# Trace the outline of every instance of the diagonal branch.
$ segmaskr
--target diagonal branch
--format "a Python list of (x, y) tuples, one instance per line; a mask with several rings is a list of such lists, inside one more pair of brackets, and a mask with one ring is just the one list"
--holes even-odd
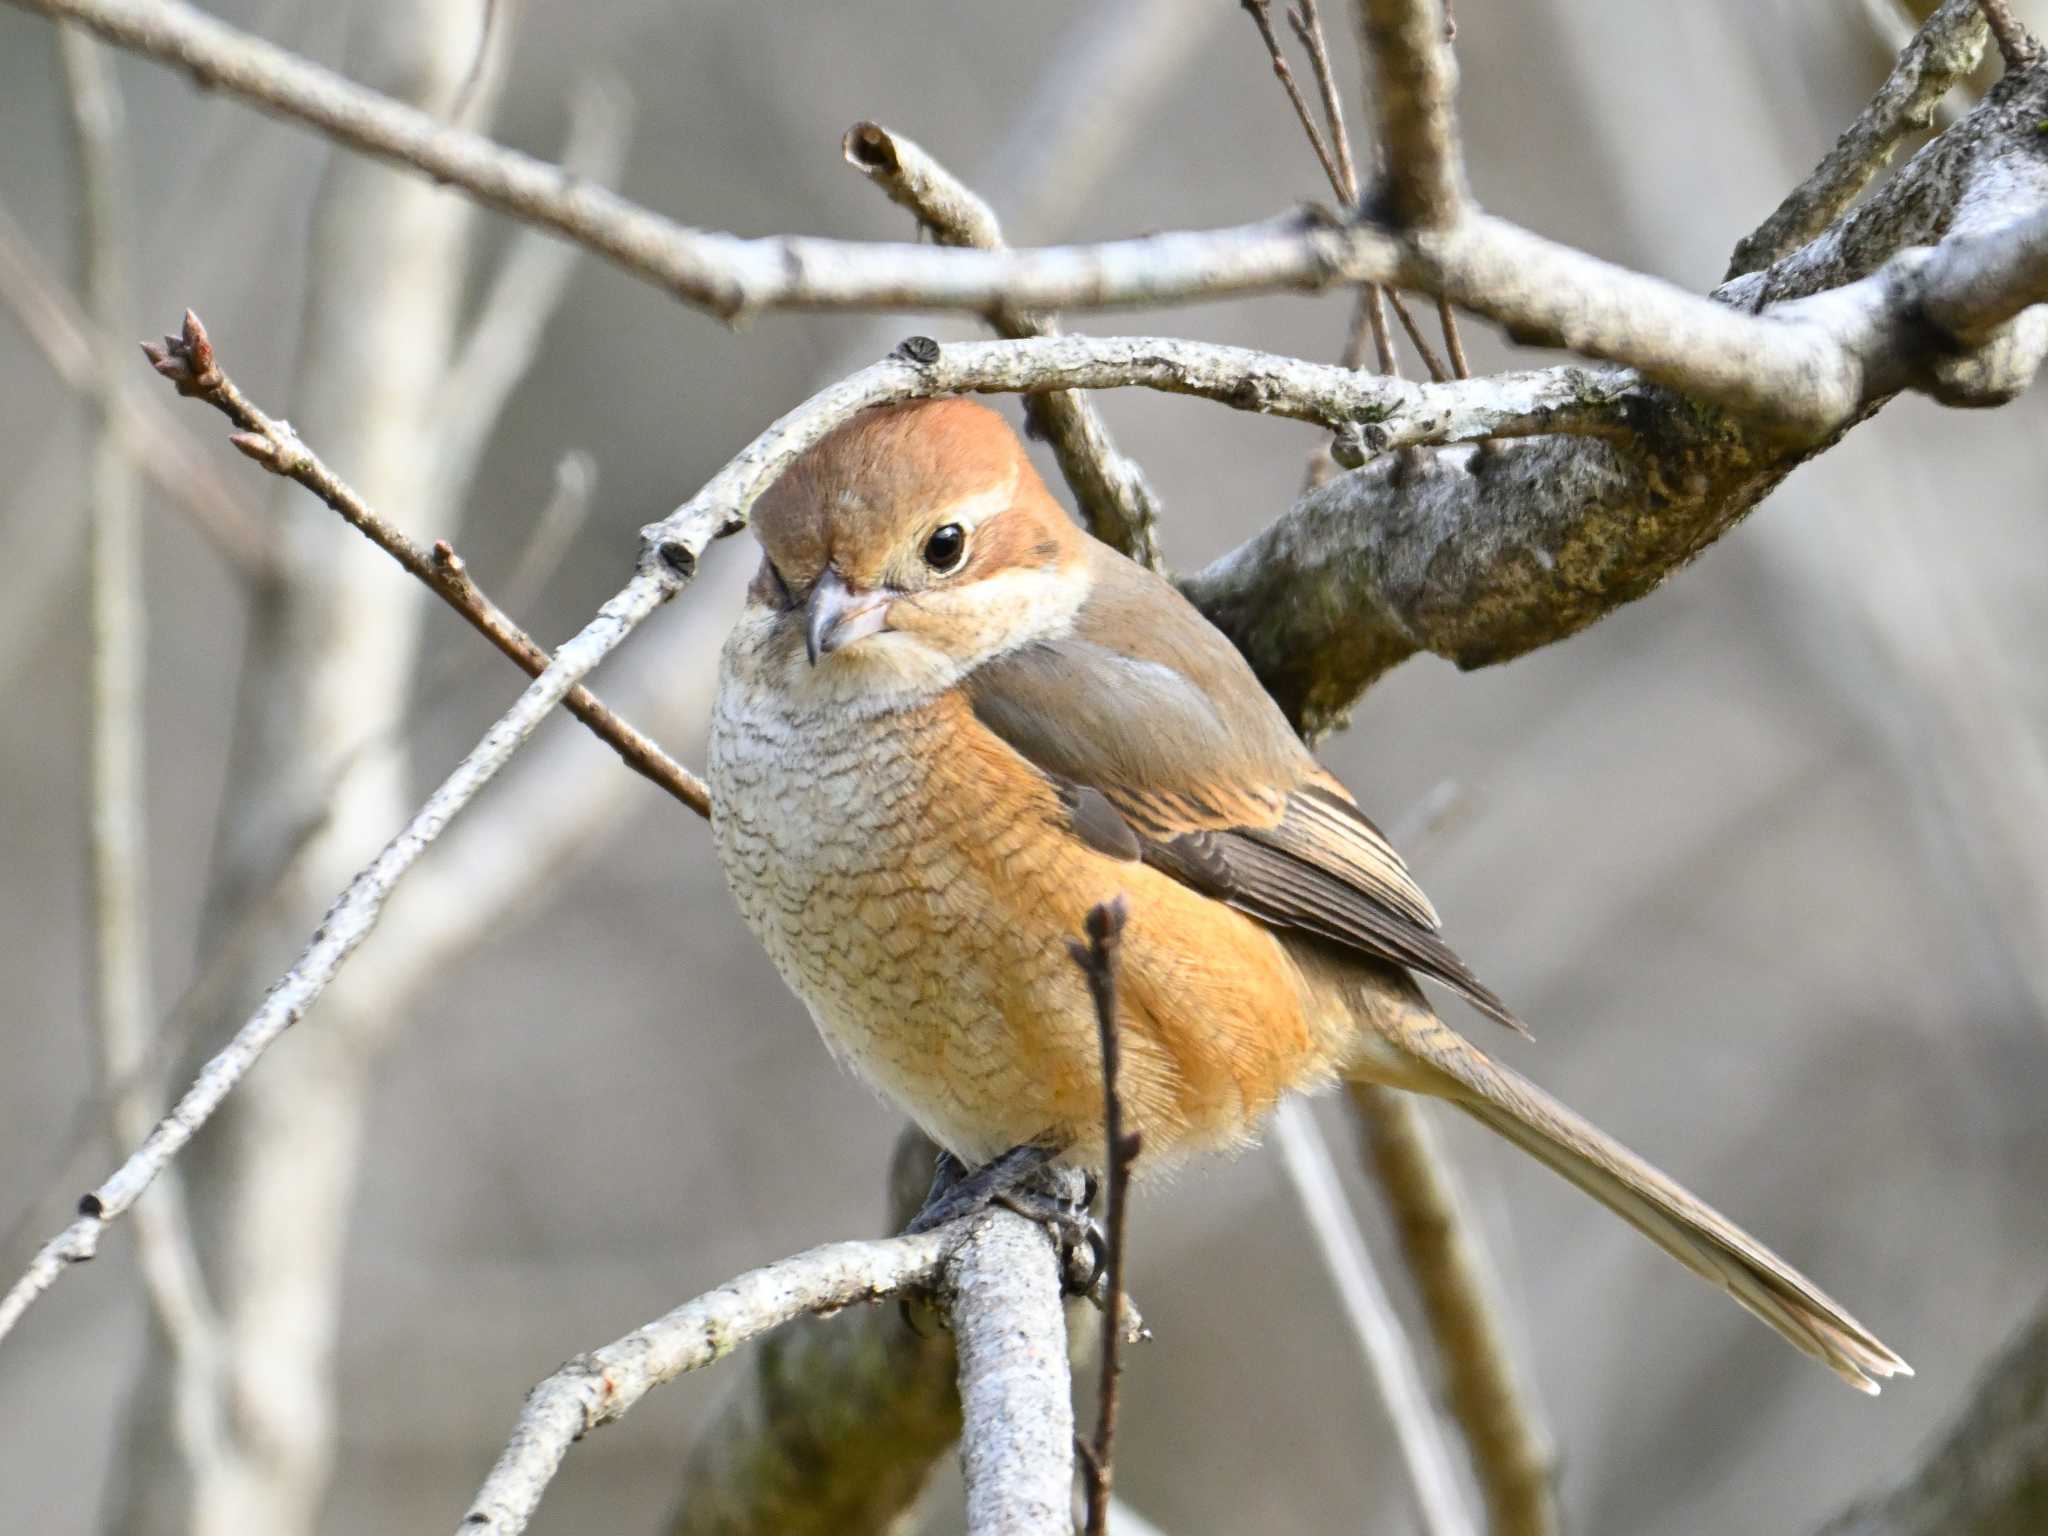
[[(423, 583), (532, 677), (539, 677), (549, 664), (547, 653), (479, 589), (456, 552), (443, 540), (430, 553), (419, 548), (371, 508), (312, 452), (289, 426), (254, 407), (218, 365), (212, 345), (198, 316), (187, 310), (181, 337), (166, 337), (164, 346), (145, 346), (153, 365), (184, 394), (204, 400), (244, 430), (230, 439), (238, 450), (276, 475), (299, 482)], [(675, 761), (656, 743), (613, 712), (580, 684), (565, 694), (563, 705), (617, 752), (625, 763), (703, 817), (709, 814), (709, 795), (701, 781)]]
[(513, 1536), (526, 1528), (573, 1442), (596, 1429), (615, 1422), (657, 1387), (716, 1362), (748, 1341), (797, 1318), (935, 1287), (980, 1218), (969, 1218), (936, 1231), (887, 1239), (830, 1243), (744, 1274), (606, 1346), (570, 1361), (529, 1393), (512, 1436), (472, 1502), (459, 1530), (466, 1536)]
[[(1928, 347), (1947, 344), (1915, 326), (1915, 285), (1837, 305), (1748, 315), (1555, 244), (1500, 220), (1474, 215), (1444, 223), (1463, 198), (1448, 110), (1452, 68), (1440, 34), (1444, 13), (1433, 0), (1361, 0), (1383, 76), (1381, 110), (1405, 234), (1362, 224), (1338, 226), (1301, 214), (1259, 225), (1031, 251), (979, 251), (784, 236), (752, 240), (685, 228), (540, 162), (448, 126), (212, 21), (175, 0), (9, 0), (20, 7), (81, 21), (104, 37), (181, 68), (199, 80), (316, 126), (339, 141), (462, 187), (481, 202), (569, 237), (687, 300), (731, 317), (770, 307), (1058, 308), (1167, 303), (1250, 292), (1379, 282), (1419, 288), (1500, 322), (1519, 340), (1548, 343), (1639, 368), (1653, 380), (1817, 446), (1853, 419), (1871, 396), (1925, 384)], [(2011, 314), (2041, 296), (2030, 289), (2007, 294)]]
[(1942, 97), (1976, 68), (1987, 32), (1979, 0), (1944, 0), (1906, 45), (1883, 85), (1806, 180), (1786, 196), (1762, 225), (1736, 245), (1724, 282), (1763, 268), (1810, 240), (1839, 218), (1892, 158), (1900, 143), (1911, 133), (1929, 128)]
[(2027, 69), (2039, 63), (2042, 57), (2042, 47), (2016, 15), (2009, 0), (1977, 0), (1995, 38), (2006, 68), (2011, 71)]
[[(1027, 417), (1052, 448), (1091, 533), (1153, 570), (1163, 565), (1157, 534), (1160, 501), (1138, 465), (1118, 452), (1100, 415), (1084, 393), (1055, 391), (1026, 398)], [(917, 144), (875, 123), (862, 122), (850, 129), (843, 140), (844, 157), (900, 205), (909, 209), (941, 245), (991, 250), (1004, 249), (1003, 233), (992, 209)], [(1061, 334), (1056, 317), (1003, 304), (989, 313), (989, 323), (1001, 335), (1011, 339)]]

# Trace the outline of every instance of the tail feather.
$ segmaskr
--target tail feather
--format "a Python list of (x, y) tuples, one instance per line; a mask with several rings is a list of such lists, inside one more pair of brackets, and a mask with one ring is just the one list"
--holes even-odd
[(1454, 1099), (1463, 1109), (1612, 1210), (1690, 1270), (1719, 1287), (1805, 1353), (1821, 1361), (1857, 1390), (1876, 1395), (1882, 1379), (1913, 1374), (1908, 1364), (1816, 1286), (1747, 1233), (1620, 1144), (1526, 1081), (1459, 1039), (1462, 1050), (1431, 1050), (1427, 1059), (1457, 1082)]

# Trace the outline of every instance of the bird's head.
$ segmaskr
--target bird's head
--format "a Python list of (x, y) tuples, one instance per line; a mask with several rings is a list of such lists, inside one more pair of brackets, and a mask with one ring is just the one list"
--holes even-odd
[(789, 692), (887, 707), (948, 688), (985, 660), (1065, 628), (1088, 589), (1086, 540), (1049, 494), (1014, 432), (997, 412), (965, 399), (938, 399), (869, 410), (844, 423), (797, 460), (757, 503), (751, 522), (765, 556), (750, 590), (740, 633), (760, 680)]

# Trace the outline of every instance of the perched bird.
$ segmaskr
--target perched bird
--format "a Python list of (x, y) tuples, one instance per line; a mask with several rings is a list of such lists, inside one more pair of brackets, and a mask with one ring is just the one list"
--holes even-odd
[(1862, 1391), (1909, 1367), (1819, 1289), (1723, 1216), (1469, 1042), (1436, 1015), (1413, 977), (1430, 977), (1511, 1027), (1516, 1019), (1442, 941), (1437, 914), (1393, 848), (1303, 745), (1231, 643), (1165, 581), (1084, 534), (1059, 508), (1000, 415), (966, 399), (939, 399), (861, 413), (808, 451), (758, 502), (752, 523), (765, 555), (722, 657), (710, 752), (713, 827), (723, 870), (740, 909), (834, 1051), (968, 1167), (1025, 1146), (1087, 1168), (1103, 1165), (1102, 1089), (1096, 1015), (1067, 945), (1096, 903), (1127, 898), (1117, 988), (1123, 1112), (1142, 1137), (1139, 1173), (1248, 1142), (1281, 1095), (1351, 1078), (1446, 1098), (1578, 1186)]

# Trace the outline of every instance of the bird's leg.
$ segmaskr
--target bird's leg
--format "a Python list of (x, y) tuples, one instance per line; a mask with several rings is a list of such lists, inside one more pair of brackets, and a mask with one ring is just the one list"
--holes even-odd
[(904, 1231), (923, 1233), (996, 1204), (1052, 1229), (1059, 1247), (1062, 1272), (1069, 1290), (1084, 1295), (1098, 1279), (1104, 1260), (1103, 1238), (1088, 1215), (1097, 1189), (1093, 1174), (1052, 1165), (1056, 1150), (1036, 1143), (1013, 1147), (970, 1173), (952, 1153), (941, 1151), (926, 1202)]

